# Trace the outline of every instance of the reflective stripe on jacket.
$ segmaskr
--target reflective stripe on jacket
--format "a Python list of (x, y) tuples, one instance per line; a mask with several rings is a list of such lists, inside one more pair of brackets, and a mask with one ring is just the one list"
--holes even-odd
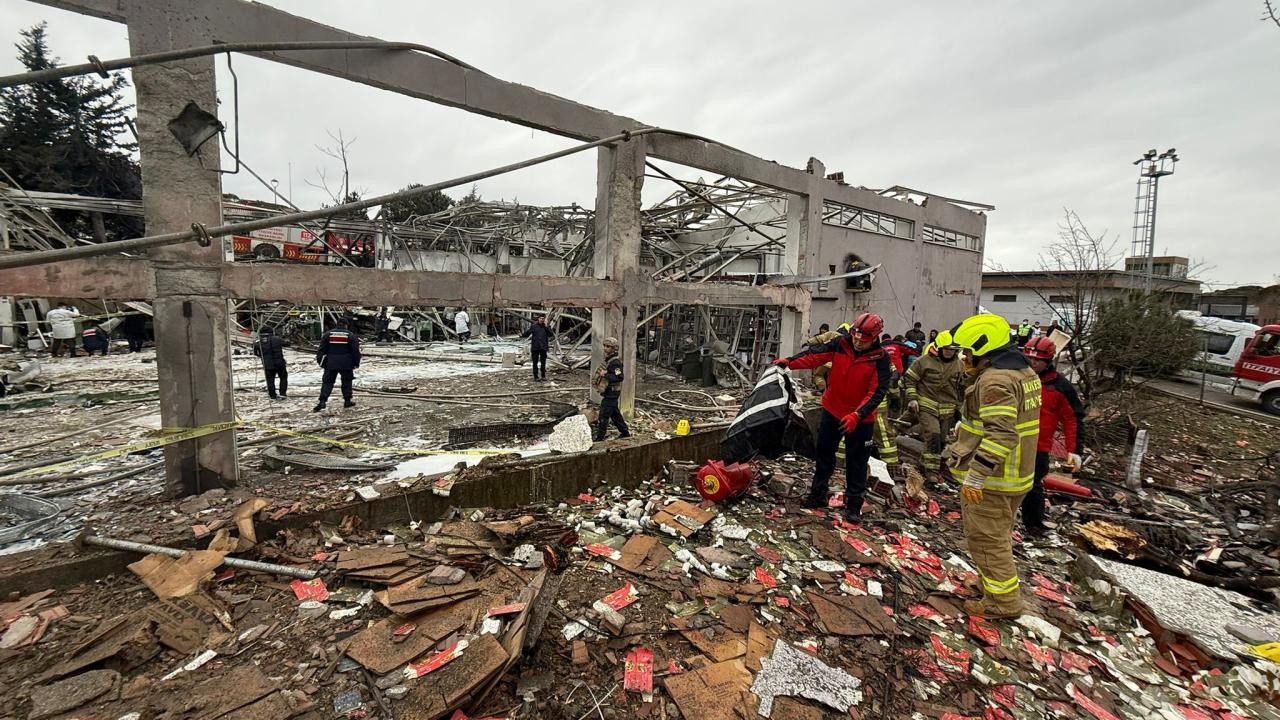
[(908, 400), (918, 401), (921, 409), (943, 418), (949, 418), (963, 400), (963, 366), (957, 353), (950, 361), (946, 361), (934, 352), (929, 352), (913, 363), (902, 378)]
[(983, 476), (985, 491), (1016, 494), (1028, 491), (1032, 487), (1040, 431), (1041, 381), (1017, 348), (1012, 346), (997, 353), (965, 392), (960, 430), (951, 450), (951, 471), (954, 478), (962, 482), (970, 472)]

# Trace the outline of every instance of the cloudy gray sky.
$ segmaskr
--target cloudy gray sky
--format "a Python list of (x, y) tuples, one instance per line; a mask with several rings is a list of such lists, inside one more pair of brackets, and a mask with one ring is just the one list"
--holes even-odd
[[(813, 155), (854, 184), (879, 187), (897, 184), (996, 205), (988, 227), (987, 258), (1011, 269), (1034, 267), (1043, 246), (1054, 238), (1065, 206), (1076, 211), (1092, 230), (1130, 241), (1137, 156), (1145, 149), (1176, 147), (1182, 159), (1174, 176), (1162, 181), (1157, 250), (1205, 261), (1204, 278), (1216, 284), (1280, 282), (1276, 127), (1280, 127), (1280, 27), (1262, 21), (1262, 0), (1187, 0), (954, 3), (813, 2), (786, 6), (773, 2), (526, 2), (453, 3), (272, 0), (268, 4), (358, 33), (436, 46), (496, 76), (654, 124), (695, 132), (797, 168)], [(566, 139), (239, 55), (242, 157), (305, 207), (328, 199), (310, 184), (324, 166), (332, 179), (338, 168), (315, 148), (339, 128), (351, 139), (353, 185), (372, 194), (457, 176), (571, 145)], [(67, 62), (127, 55), (124, 27), (17, 0), (0, 0), (6, 41), (20, 28), (47, 18), (54, 51)], [(482, 196), (542, 204), (593, 203), (594, 159), (584, 155), (480, 183)], [(226, 179), (227, 191), (269, 198), (270, 192), (243, 175)], [(646, 196), (658, 198), (671, 187), (649, 179)], [(7, 50), (0, 59), (0, 72), (14, 72), (16, 62)], [(229, 108), (230, 84), (220, 69), (220, 96)]]

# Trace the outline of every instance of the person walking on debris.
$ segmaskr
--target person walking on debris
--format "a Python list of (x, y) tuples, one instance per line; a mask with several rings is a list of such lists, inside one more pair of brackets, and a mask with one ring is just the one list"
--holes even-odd
[(522, 333), (521, 338), (530, 337), (531, 360), (533, 367), (533, 376), (535, 381), (546, 381), (546, 366), (549, 350), (549, 346), (551, 333), (550, 329), (546, 324), (546, 315), (539, 315), (533, 324)]
[(469, 323), (470, 319), (468, 314), (464, 308), (459, 308), (454, 317), (455, 329), (460, 342), (467, 342), (471, 336)]
[(1067, 462), (1073, 473), (1079, 471), (1082, 465), (1084, 407), (1072, 383), (1057, 373), (1054, 363), (1058, 347), (1047, 337), (1040, 337), (1032, 340), (1023, 350), (1032, 368), (1038, 374), (1042, 385), (1040, 416), (1040, 427), (1034, 471), (1033, 486), (1021, 503), (1023, 526), (1032, 538), (1041, 538), (1047, 535), (1048, 529), (1045, 525), (1045, 499), (1043, 481), (1049, 470), (1050, 455), (1057, 430), (1061, 427), (1068, 453)]
[(912, 328), (905, 333), (905, 339), (917, 343), (918, 347), (923, 347), (926, 343), (926, 336), (922, 328), (922, 322), (915, 322)]
[(130, 353), (141, 352), (146, 338), (146, 316), (138, 311), (133, 311), (126, 315), (121, 324), (121, 331), (128, 343)]
[(375, 332), (376, 330), (375, 342), (381, 343), (384, 342), (391, 342), (392, 338), (389, 328), (390, 321), (387, 315), (385, 306), (379, 312), (375, 319)]
[(851, 522), (859, 522), (867, 486), (868, 462), (871, 452), (871, 441), (878, 409), (888, 390), (891, 371), (889, 357), (880, 346), (878, 338), (883, 326), (882, 318), (872, 313), (863, 313), (854, 320), (848, 334), (841, 334), (827, 344), (793, 357), (776, 360), (774, 364), (797, 370), (816, 368), (828, 362), (832, 363), (827, 387), (822, 396), (823, 410), (817, 433), (814, 478), (802, 507), (813, 509), (826, 507), (829, 482), (835, 468), (836, 452), (843, 440), (846, 447), (846, 465), (845, 518)]
[(358, 336), (350, 330), (347, 321), (339, 319), (334, 326), (323, 335), (315, 360), (324, 369), (318, 404), (313, 408), (313, 412), (318, 412), (324, 409), (337, 377), (341, 375), (341, 389), (344, 400), (343, 406), (348, 408), (355, 405), (352, 398), (353, 370), (359, 367), (361, 359)]
[(1012, 533), (1017, 509), (1032, 486), (1039, 429), (1041, 382), (1016, 343), (1010, 339), (1007, 321), (993, 314), (979, 314), (966, 319), (952, 330), (953, 341), (965, 351), (966, 372), (974, 376), (965, 393), (957, 438), (943, 453), (954, 478), (961, 481), (963, 527), (969, 551), (979, 574), (984, 599), (964, 602), (966, 613), (992, 618), (1018, 617), (1023, 611), (1017, 568), (1012, 553)]
[(76, 354), (76, 336), (75, 319), (81, 316), (77, 308), (72, 307), (64, 302), (46, 314), (46, 321), (50, 324), (53, 341), (50, 349), (52, 357), (59, 358), (63, 347), (67, 348), (69, 357), (75, 358)]
[(630, 437), (629, 429), (619, 407), (619, 399), (621, 391), (621, 384), (624, 378), (623, 362), (619, 355), (619, 341), (612, 337), (606, 337), (602, 344), (605, 355), (605, 364), (598, 368), (594, 376), (593, 388), (602, 395), (593, 439), (597, 442), (605, 440), (610, 422), (618, 429), (621, 439)]
[(91, 356), (97, 351), (102, 357), (107, 355), (110, 343), (108, 333), (103, 329), (97, 321), (89, 321), (88, 326), (82, 332), (82, 344), (87, 356)]
[(962, 363), (957, 361), (958, 351), (948, 331), (944, 331), (926, 349), (925, 354), (908, 368), (902, 380), (907, 398), (907, 410), (918, 417), (924, 446), (922, 459), (927, 473), (942, 473), (941, 456), (945, 434), (953, 424), (955, 413), (963, 399), (963, 380)]
[[(272, 326), (266, 326), (261, 329), (259, 339), (253, 344), (253, 353), (261, 358), (266, 381), (269, 399), (287, 399), (288, 373), (283, 348), (291, 344), (288, 341), (276, 335)], [(277, 377), (279, 381), (279, 391), (277, 395)], [(327, 399), (327, 393), (323, 396)]]

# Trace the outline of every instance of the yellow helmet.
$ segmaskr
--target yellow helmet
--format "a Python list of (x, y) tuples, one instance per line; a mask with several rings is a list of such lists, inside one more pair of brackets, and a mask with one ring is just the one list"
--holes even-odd
[(1004, 347), (1010, 343), (1010, 324), (1000, 316), (988, 313), (971, 316), (952, 328), (950, 333), (955, 344), (970, 351), (977, 357), (985, 356), (993, 351)]
[(950, 330), (942, 330), (935, 338), (933, 344), (938, 348), (948, 347), (956, 345)]
[(850, 323), (846, 322), (838, 325), (838, 330), (846, 332), (850, 330)]

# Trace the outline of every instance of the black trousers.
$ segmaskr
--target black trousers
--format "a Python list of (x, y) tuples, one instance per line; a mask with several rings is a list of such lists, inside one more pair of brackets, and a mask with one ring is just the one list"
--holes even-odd
[(67, 348), (69, 357), (76, 357), (76, 342), (74, 338), (70, 339), (65, 339), (53, 338), (50, 350), (53, 357), (60, 357), (64, 347)]
[(860, 423), (853, 433), (845, 435), (839, 419), (824, 409), (819, 424), (816, 441), (815, 471), (810, 490), (810, 497), (825, 499), (835, 467), (837, 450), (842, 439), (845, 443), (846, 477), (847, 485), (845, 495), (846, 509), (850, 511), (860, 511), (866, 494), (868, 473), (868, 461), (872, 454), (872, 439), (874, 431), (874, 423)]
[[(287, 395), (288, 377), (287, 367), (282, 367), (278, 369), (264, 369), (269, 397), (273, 398), (277, 398), (277, 392), (276, 379), (279, 378), (279, 395)], [(332, 388), (332, 384), (330, 382), (330, 392)]]
[(353, 369), (342, 370), (326, 368), (323, 373), (319, 401), (319, 405), (324, 405), (331, 395), (336, 377), (341, 376), (341, 392), (345, 401), (352, 401)]
[(142, 350), (145, 339), (143, 336), (126, 336), (129, 348), (129, 352), (134, 353), (139, 352)]
[(594, 441), (601, 441), (605, 439), (608, 432), (608, 427), (611, 421), (619, 431), (620, 437), (625, 438), (630, 436), (629, 429), (619, 407), (619, 398), (615, 396), (603, 396), (601, 400), (598, 417), (596, 423)]
[(535, 379), (546, 379), (546, 367), (548, 355), (548, 350), (533, 348), (531, 351), (533, 370), (533, 375)]
[(1032, 532), (1042, 532), (1046, 529), (1044, 525), (1045, 511), (1045, 494), (1043, 480), (1049, 471), (1050, 457), (1049, 452), (1037, 452), (1032, 489), (1024, 497), (1021, 505), (1023, 526)]
[(109, 344), (104, 344), (93, 348), (87, 346), (83, 348), (87, 356), (91, 357), (96, 352), (105, 357), (108, 352)]

